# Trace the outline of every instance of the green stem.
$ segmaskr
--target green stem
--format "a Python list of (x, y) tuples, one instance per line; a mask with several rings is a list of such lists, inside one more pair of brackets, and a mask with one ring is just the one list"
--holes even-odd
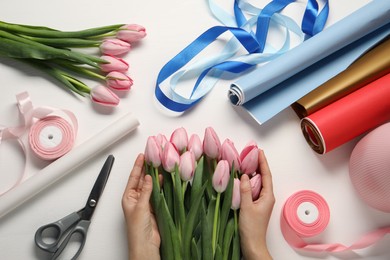
[(86, 76), (93, 79), (96, 79), (105, 81), (106, 79), (106, 77), (102, 75), (84, 67), (79, 66), (72, 64), (69, 63), (63, 60), (54, 60), (52, 61), (64, 68), (83, 76)]
[(213, 223), (212, 243), (213, 257), (215, 254), (217, 238), (218, 226), (219, 213), (219, 209), (221, 193), (218, 192), (216, 202), (214, 218)]
[(217, 164), (217, 159), (213, 159), (212, 161), (213, 165), (213, 169), (212, 171), (213, 173), (216, 168)]
[(21, 36), (23, 37), (36, 42), (58, 48), (58, 47), (63, 48), (84, 48), (95, 47), (99, 47), (102, 41), (100, 40), (81, 39), (75, 38), (46, 38), (40, 37), (24, 36), (25, 35)]
[(36, 26), (31, 26), (19, 24), (13, 24), (0, 21), (0, 29), (14, 33), (21, 34), (38, 37), (53, 38), (76, 38), (105, 37), (107, 34), (117, 30), (125, 24), (117, 24), (106, 26), (91, 28), (83, 30), (75, 31), (62, 31), (53, 29), (48, 27)]
[(74, 61), (82, 64), (86, 64), (99, 69), (99, 63), (106, 63), (106, 61), (95, 56), (69, 50), (56, 48), (33, 41), (26, 38), (11, 34), (5, 31), (0, 30), (0, 41), (2, 44), (1, 48), (4, 53), (9, 53), (9, 57), (18, 58), (27, 58), (40, 59), (44, 60), (57, 58)]
[[(159, 179), (158, 170), (157, 166), (155, 169), (154, 167), (154, 171), (155, 177), (158, 183)], [(158, 191), (159, 193), (160, 191), (160, 185), (157, 185)]]
[(74, 86), (79, 90), (83, 92), (83, 93), (87, 93), (90, 94), (91, 90), (88, 86), (79, 80), (67, 74), (61, 73), (63, 76), (65, 78)]
[(182, 186), (182, 193), (183, 201), (184, 201), (186, 189), (187, 189), (188, 181), (185, 181)]
[(70, 90), (82, 96), (85, 96), (85, 94), (90, 94), (91, 89), (85, 84), (62, 71), (58, 69), (52, 67), (43, 62), (38, 60), (22, 59), (16, 59), (22, 61), (31, 65), (46, 73), (50, 76), (55, 79), (61, 83)]
[(237, 210), (234, 210), (234, 229), (236, 234), (238, 234), (238, 219)]
[(170, 173), (172, 179), (173, 185), (173, 186), (174, 191), (176, 186), (175, 183), (175, 173), (173, 172)]

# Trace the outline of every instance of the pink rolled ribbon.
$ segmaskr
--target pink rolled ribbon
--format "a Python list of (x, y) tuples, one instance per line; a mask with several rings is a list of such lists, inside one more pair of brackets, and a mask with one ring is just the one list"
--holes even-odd
[(360, 198), (371, 207), (384, 212), (390, 213), (390, 123), (386, 123), (371, 131), (358, 142), (352, 151), (349, 163), (349, 173), (351, 181)]
[(287, 199), (283, 207), (280, 221), (282, 234), (289, 245), (296, 249), (307, 251), (322, 252), (339, 252), (365, 248), (375, 243), (385, 235), (390, 233), (390, 227), (378, 229), (364, 235), (360, 239), (350, 246), (346, 246), (338, 243), (319, 243), (311, 244), (305, 241), (305, 238), (313, 237), (324, 232), (330, 220), (330, 212), (329, 207), (324, 198), (314, 191), (307, 190), (303, 190), (295, 193)]
[(67, 120), (62, 117), (56, 116), (48, 116), (41, 119), (31, 126), (29, 133), (29, 141), (30, 147), (36, 156), (42, 159), (47, 160), (53, 160), (58, 158), (62, 156), (71, 150), (74, 144), (75, 138), (75, 134), (73, 125)]
[[(77, 119), (71, 111), (47, 107), (33, 107), (29, 94), (26, 91), (16, 95), (17, 104), (23, 124), (15, 127), (4, 127), (0, 129), (0, 145), (3, 140), (12, 139), (17, 140), (24, 154), (25, 160), (28, 158), (29, 151), (32, 151), (35, 156), (45, 160), (52, 160), (57, 159), (70, 151), (74, 144), (78, 127)], [(0, 195), (4, 194), (18, 185), (23, 179), (25, 175), (25, 169), (16, 182), (9, 188), (4, 191), (0, 191)], [(27, 149), (23, 139), (26, 132), (28, 132), (30, 150)]]

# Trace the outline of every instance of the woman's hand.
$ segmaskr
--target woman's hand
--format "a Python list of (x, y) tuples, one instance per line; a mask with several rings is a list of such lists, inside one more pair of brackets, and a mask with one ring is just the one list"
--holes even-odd
[(127, 185), (122, 198), (122, 206), (126, 222), (129, 254), (129, 259), (148, 259), (152, 260), (160, 258), (159, 250), (161, 241), (155, 217), (152, 211), (152, 208), (149, 202), (152, 191), (152, 179), (150, 175), (145, 175), (144, 164), (144, 154), (139, 154), (135, 161), (134, 166), (130, 174)]
[(249, 177), (245, 174), (241, 176), (241, 183), (240, 187), (241, 197), (239, 224), (240, 239), (242, 252), (245, 260), (272, 259), (267, 247), (266, 239), (266, 235), (269, 222), (275, 202), (271, 173), (265, 156), (263, 151), (259, 149), (259, 165), (262, 178), (262, 187), (260, 195), (256, 201), (252, 201), (252, 195), (251, 186), (249, 181)]

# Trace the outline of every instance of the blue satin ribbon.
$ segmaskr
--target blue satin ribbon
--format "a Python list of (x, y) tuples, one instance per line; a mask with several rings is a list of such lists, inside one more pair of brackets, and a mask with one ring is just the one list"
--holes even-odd
[[(287, 5), (294, 2), (294, 0), (273, 0), (262, 9), (257, 8), (248, 3), (244, 0), (234, 0), (234, 16), (231, 16), (211, 0), (209, 0), (209, 6), (215, 17), (226, 26), (214, 26), (207, 30), (196, 39), (167, 63), (163, 67), (158, 75), (156, 84), (155, 95), (161, 104), (172, 111), (181, 112), (186, 111), (200, 101), (214, 85), (223, 72), (237, 73), (241, 73), (256, 65), (274, 58), (278, 56), (289, 49), (289, 38), (288, 29), (297, 34), (293, 20), (286, 17), (280, 18), (279, 12), (284, 9)], [(302, 30), (308, 35), (312, 35), (322, 30), (325, 24), (329, 10), (327, 0), (319, 15), (318, 12), (318, 4), (313, 0), (308, 0), (308, 2), (302, 23)], [(200, 63), (193, 65), (191, 69), (181, 70), (184, 67), (196, 56), (212, 43), (220, 36), (228, 31), (232, 34), (232, 38), (226, 45), (224, 49), (220, 54), (212, 58), (204, 64)], [(279, 24), (283, 24), (287, 28), (286, 40), (281, 49), (270, 54), (262, 55), (266, 46), (266, 40), (271, 19), (275, 21)], [(182, 76), (195, 72), (200, 73), (192, 90), (189, 98), (185, 98), (175, 90)], [(240, 47), (246, 49), (247, 55), (232, 58), (238, 51)], [(171, 77), (170, 86), (163, 91), (162, 83)], [(252, 26), (256, 24), (256, 33), (251, 30)], [(253, 16), (247, 20), (246, 16)]]
[(324, 5), (320, 13), (318, 13), (318, 9), (319, 9), (318, 3), (314, 0), (308, 0), (308, 2), (304, 15), (302, 22), (302, 31), (306, 33), (307, 35), (312, 36), (318, 33), (323, 30), (324, 27), (329, 13), (329, 6), (328, 1), (325, 1)]
[[(163, 92), (160, 87), (160, 84), (184, 66), (205, 48), (214, 41), (222, 34), (228, 31), (232, 33), (235, 37), (249, 53), (258, 53), (259, 45), (254, 37), (248, 32), (240, 28), (232, 27), (216, 26), (209, 29), (201, 35), (166, 64), (162, 68), (158, 76), (155, 94), (158, 100), (166, 107), (177, 112), (181, 112), (186, 110), (198, 102), (202, 97), (189, 104), (184, 104), (173, 100), (165, 94)], [(196, 90), (199, 83), (211, 68), (208, 68), (202, 73), (197, 82), (192, 93)], [(233, 71), (236, 64), (232, 62), (231, 66), (221, 65), (221, 68), (227, 68)], [(235, 69), (240, 70), (240, 68), (247, 68), (245, 64), (241, 64)]]
[(276, 1), (273, 1), (269, 4), (265, 6), (263, 10), (260, 13), (257, 20), (256, 37), (260, 44), (260, 51), (263, 52), (268, 32), (269, 25), (271, 17), (276, 13), (279, 12), (285, 8), (286, 6), (295, 1), (296, 0), (280, 0)]

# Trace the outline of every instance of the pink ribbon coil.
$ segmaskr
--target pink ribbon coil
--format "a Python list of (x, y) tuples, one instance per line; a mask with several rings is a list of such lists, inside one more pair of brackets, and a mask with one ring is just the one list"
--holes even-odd
[[(22, 92), (16, 96), (17, 104), (19, 110), (22, 123), (20, 126), (8, 127), (0, 127), (0, 145), (3, 140), (17, 140), (23, 152), (26, 162), (29, 156), (31, 150), (35, 156), (45, 160), (55, 160), (62, 156), (71, 150), (74, 144), (78, 127), (77, 119), (73, 113), (69, 111), (47, 107), (34, 107), (28, 93)], [(22, 181), (26, 173), (24, 169), (18, 180), (14, 183), (12, 187), (8, 188), (4, 191), (0, 191), (0, 196), (16, 186)], [(28, 136), (28, 144), (31, 149), (26, 149), (26, 144), (25, 136)], [(27, 166), (25, 162), (24, 168)]]
[(62, 156), (71, 150), (74, 144), (75, 139), (75, 135), (73, 126), (68, 121), (61, 117), (57, 116), (48, 116), (41, 119), (31, 126), (29, 133), (29, 141), (30, 147), (33, 151), (35, 155), (42, 159), (47, 160), (53, 160), (58, 158)]
[(349, 173), (351, 181), (355, 189), (362, 200), (370, 206), (381, 211), (390, 213), (390, 123), (386, 123), (376, 128), (363, 137), (356, 145), (352, 151), (349, 163)]
[(287, 199), (283, 207), (280, 221), (282, 234), (289, 245), (297, 249), (308, 251), (323, 252), (323, 251), (332, 252), (338, 252), (365, 248), (373, 244), (390, 232), (390, 227), (378, 229), (363, 236), (351, 246), (346, 246), (338, 243), (320, 244), (322, 243), (309, 244), (303, 239), (313, 237), (322, 233), (326, 228), (330, 220), (330, 212), (329, 207), (324, 198), (314, 191), (307, 190), (303, 190), (295, 193)]

